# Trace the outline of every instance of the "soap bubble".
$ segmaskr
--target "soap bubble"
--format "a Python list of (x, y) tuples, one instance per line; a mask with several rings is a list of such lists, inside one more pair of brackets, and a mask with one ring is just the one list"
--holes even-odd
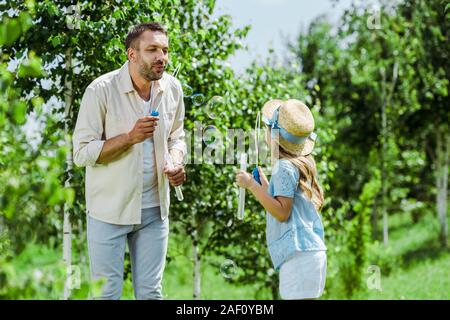
[(233, 278), (237, 273), (237, 267), (234, 261), (230, 259), (226, 259), (221, 265), (220, 268), (220, 272), (222, 275), (224, 277), (228, 279)]
[(213, 96), (208, 102), (206, 106), (206, 112), (208, 116), (212, 119), (215, 119), (219, 113), (219, 110), (218, 110), (224, 103), (224, 98), (221, 96)]
[(191, 98), (191, 97), (193, 94), (193, 89), (188, 85), (184, 83), (182, 85), (183, 93), (185, 98)]
[(191, 98), (192, 101), (195, 106), (199, 106), (203, 104), (204, 100), (204, 95), (200, 93), (199, 93), (192, 95)]
[(202, 133), (203, 138), (203, 142), (209, 147), (213, 147), (217, 145), (222, 140), (221, 133), (219, 129), (213, 125), (208, 125), (203, 131), (203, 135)]

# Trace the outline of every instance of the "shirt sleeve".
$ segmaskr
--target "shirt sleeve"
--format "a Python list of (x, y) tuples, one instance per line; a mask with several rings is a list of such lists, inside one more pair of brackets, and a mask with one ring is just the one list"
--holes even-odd
[(73, 136), (73, 150), (74, 162), (78, 167), (94, 166), (100, 154), (105, 142), (102, 138), (104, 127), (104, 122), (106, 110), (104, 103), (102, 103), (96, 94), (93, 88), (88, 87), (85, 92), (82, 99)]
[[(185, 137), (184, 126), (185, 109), (182, 89), (180, 84), (178, 81), (177, 86), (180, 91), (179, 99), (175, 116), (172, 128), (168, 138), (168, 147), (169, 151), (175, 149), (181, 151), (184, 157), (187, 151), (186, 144), (184, 140)], [(182, 159), (178, 159), (180, 163)]]
[(273, 190), (273, 196), (281, 196), (291, 198), (293, 198), (297, 189), (299, 181), (299, 176), (297, 170), (294, 165), (287, 160), (280, 160), (274, 167), (272, 176)]

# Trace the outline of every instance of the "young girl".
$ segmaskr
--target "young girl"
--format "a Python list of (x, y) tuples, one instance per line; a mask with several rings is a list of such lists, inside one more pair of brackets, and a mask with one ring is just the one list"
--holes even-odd
[(239, 171), (236, 177), (237, 186), (250, 190), (255, 197), (267, 211), (266, 237), (269, 251), (275, 270), (279, 271), (280, 294), (283, 299), (313, 299), (321, 296), (325, 285), (326, 271), (326, 247), (324, 243), (324, 234), (323, 225), (319, 213), (324, 201), (322, 190), (318, 182), (316, 169), (314, 160), (311, 154), (315, 142), (314, 121), (312, 114), (308, 107), (300, 101), (291, 99), (286, 101), (278, 100), (271, 100), (264, 105), (262, 110), (263, 120), (266, 125), (266, 142), (272, 147), (272, 155), (277, 150), (279, 158), (272, 168), (272, 175), (269, 183), (259, 166), (261, 185), (247, 172)]

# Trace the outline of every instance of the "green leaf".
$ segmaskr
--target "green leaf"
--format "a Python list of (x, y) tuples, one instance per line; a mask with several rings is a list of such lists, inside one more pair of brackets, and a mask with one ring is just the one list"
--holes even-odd
[(43, 75), (43, 69), (41, 63), (41, 59), (36, 57), (34, 57), (34, 53), (30, 53), (30, 58), (24, 61), (19, 67), (18, 76), (23, 78), (24, 77), (39, 77)]
[(48, 41), (50, 41), (55, 49), (57, 47), (61, 44), (61, 38), (58, 34), (57, 36), (54, 36), (50, 37)]
[(17, 101), (13, 106), (13, 118), (16, 124), (21, 125), (25, 123), (26, 119), (26, 114), (27, 106), (26, 102), (22, 101)]
[(65, 190), (65, 200), (68, 206), (71, 207), (72, 207), (75, 199), (75, 192), (73, 188), (68, 188), (66, 189)]
[(18, 39), (21, 34), (21, 27), (19, 21), (16, 19), (11, 19), (7, 18), (0, 26), (0, 45), (6, 45), (8, 46), (12, 44)]
[(26, 32), (32, 25), (33, 24), (31, 15), (27, 12), (21, 12), (19, 15), (19, 19), (21, 24), (21, 28), (22, 32)]

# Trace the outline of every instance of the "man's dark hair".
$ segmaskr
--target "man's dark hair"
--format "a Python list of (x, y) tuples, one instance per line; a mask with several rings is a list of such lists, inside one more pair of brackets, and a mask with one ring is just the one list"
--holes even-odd
[(167, 31), (160, 23), (156, 22), (149, 22), (145, 23), (142, 23), (135, 26), (129, 31), (125, 39), (125, 42), (126, 50), (131, 47), (135, 49), (139, 48), (136, 44), (137, 40), (143, 32), (148, 30), (151, 31), (158, 31), (164, 33), (167, 37)]

